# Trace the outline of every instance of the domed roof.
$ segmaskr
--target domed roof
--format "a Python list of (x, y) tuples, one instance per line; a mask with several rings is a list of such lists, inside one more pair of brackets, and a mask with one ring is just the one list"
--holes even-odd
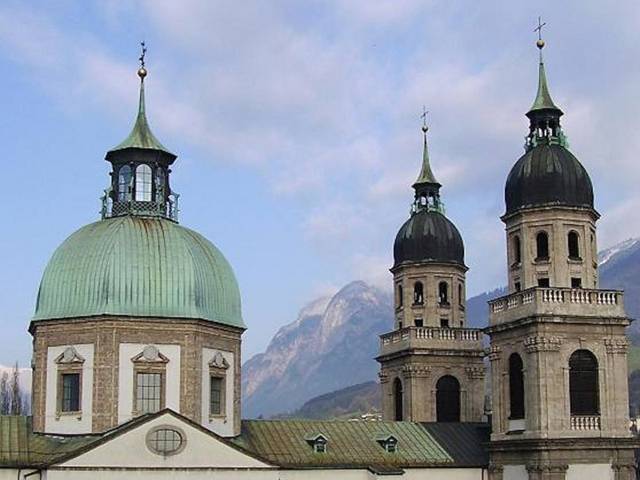
[(90, 224), (73, 233), (54, 253), (44, 273), (39, 290), (34, 321), (100, 315), (202, 319), (245, 329), (242, 319), (239, 289), (232, 268), (219, 250), (201, 235), (166, 219), (127, 215), (107, 219)]
[(530, 149), (515, 163), (506, 181), (505, 192), (506, 214), (510, 214), (521, 208), (545, 206), (564, 206), (593, 208), (593, 190), (591, 181), (586, 170), (574, 155), (561, 145), (553, 144), (540, 144)]
[(394, 267), (407, 263), (419, 262), (452, 263), (464, 266), (464, 246), (462, 238), (456, 226), (440, 212), (425, 209), (414, 213), (401, 227), (394, 242)]

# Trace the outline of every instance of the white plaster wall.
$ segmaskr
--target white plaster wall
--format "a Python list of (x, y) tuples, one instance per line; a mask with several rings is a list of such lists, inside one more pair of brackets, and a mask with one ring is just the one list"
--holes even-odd
[[(138, 470), (134, 471), (120, 470), (100, 470), (96, 471), (74, 470), (50, 470), (47, 475), (47, 480), (81, 480), (90, 479), (101, 480), (158, 479), (170, 479), (181, 478), (193, 480), (334, 480), (376, 480), (382, 477), (376, 475), (365, 469), (331, 470), (294, 470), (250, 469), (246, 470), (218, 469), (192, 469), (190, 470)], [(385, 475), (384, 479), (413, 480), (482, 480), (487, 478), (486, 471), (483, 478), (481, 469), (436, 469), (407, 469), (404, 475)]]
[(503, 472), (503, 480), (529, 480), (528, 474), (526, 470), (526, 465), (505, 465)]
[[(223, 468), (269, 468), (270, 466), (228, 445), (204, 430), (197, 428), (167, 413), (138, 426), (83, 454), (62, 464), (62, 466), (87, 467), (99, 466), (117, 468), (208, 468), (212, 467)], [(186, 443), (184, 449), (175, 455), (166, 456), (158, 455), (147, 448), (146, 439), (148, 432), (158, 426), (175, 426), (184, 433)]]
[[(0, 480), (16, 480), (25, 479), (25, 476), (36, 471), (32, 469), (4, 469), (0, 468)], [(39, 480), (38, 474), (26, 477), (27, 479), (34, 480)], [(44, 474), (42, 478), (44, 479), (46, 474)]]
[(569, 466), (566, 475), (566, 480), (614, 480), (614, 472), (610, 464), (573, 464)]
[[(90, 433), (92, 429), (92, 416), (94, 344), (79, 344), (77, 345), (69, 345), (48, 347), (47, 356), (46, 390), (45, 409), (45, 433), (63, 433), (67, 434)], [(56, 419), (57, 399), (58, 366), (54, 361), (69, 347), (73, 347), (84, 360), (82, 367), (81, 408), (81, 415), (62, 415)]]
[[(119, 347), (119, 372), (118, 395), (118, 423), (124, 423), (132, 418), (134, 396), (133, 387), (133, 377), (134, 365), (131, 359), (143, 351), (146, 344), (136, 344), (122, 343)], [(180, 345), (164, 345), (154, 344), (163, 355), (170, 361), (166, 364), (165, 387), (165, 407), (170, 408), (176, 412), (180, 412)]]
[[(232, 352), (222, 351), (208, 348), (204, 348), (202, 354), (202, 376), (201, 383), (202, 387), (201, 410), (202, 425), (218, 434), (222, 436), (234, 436), (234, 387), (235, 369), (234, 356)], [(209, 415), (210, 388), (209, 381), (209, 363), (217, 351), (219, 351), (230, 366), (227, 370), (226, 383), (225, 387), (226, 391), (225, 418), (216, 418), (210, 420)]]

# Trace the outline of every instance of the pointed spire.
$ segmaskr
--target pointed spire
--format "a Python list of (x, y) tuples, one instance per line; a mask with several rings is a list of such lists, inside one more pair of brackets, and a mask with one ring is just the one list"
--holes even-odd
[(117, 151), (132, 148), (161, 151), (175, 157), (175, 155), (162, 145), (159, 141), (153, 134), (150, 128), (146, 115), (144, 81), (148, 73), (145, 64), (146, 47), (144, 42), (141, 42), (142, 50), (142, 54), (140, 58), (140, 67), (137, 72), (140, 79), (139, 101), (137, 114), (135, 123), (132, 130), (125, 140), (108, 152), (108, 155)]
[(439, 190), (441, 185), (436, 179), (431, 168), (428, 150), (427, 136), (428, 128), (426, 121), (426, 116), (428, 112), (423, 108), (423, 115), (422, 113), (423, 123), (421, 129), (423, 133), (423, 149), (422, 164), (419, 176), (412, 186), (415, 191), (415, 198), (412, 210), (415, 213), (426, 209), (427, 210), (443, 212), (443, 207), (440, 198)]
[(427, 137), (428, 126), (425, 123), (422, 128), (424, 140), (423, 147), (423, 156), (421, 170), (419, 175), (416, 181), (413, 186), (415, 187), (420, 184), (436, 184), (438, 183), (431, 169), (428, 150)]
[(542, 53), (545, 43), (541, 36), (542, 27), (547, 24), (542, 22), (540, 16), (538, 19), (538, 26), (535, 30), (538, 34), (538, 39), (536, 45), (539, 50), (539, 60), (538, 87), (536, 97), (532, 106), (526, 115), (530, 120), (529, 132), (525, 146), (526, 151), (542, 143), (547, 144), (558, 144), (563, 146), (567, 145), (566, 138), (560, 126), (560, 118), (563, 114), (562, 110), (556, 106), (552, 99), (548, 85)]
[(538, 17), (538, 26), (534, 31), (538, 33), (538, 38), (536, 45), (539, 50), (539, 69), (538, 88), (535, 100), (528, 114), (537, 110), (557, 110), (561, 112), (559, 108), (554, 103), (550, 95), (543, 59), (542, 50), (545, 46), (545, 42), (542, 38), (542, 28), (547, 24), (541, 21), (541, 17)]

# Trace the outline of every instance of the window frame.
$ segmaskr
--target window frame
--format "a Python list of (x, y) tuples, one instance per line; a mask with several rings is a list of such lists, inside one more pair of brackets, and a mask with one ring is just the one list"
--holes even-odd
[[(145, 163), (141, 163), (136, 166), (135, 171), (134, 194), (134, 200), (137, 202), (153, 202), (154, 184), (155, 182), (153, 168), (149, 165)], [(146, 195), (148, 192), (148, 199)]]
[[(598, 357), (591, 350), (585, 349), (577, 349), (570, 355), (567, 363), (569, 371), (569, 404), (571, 416), (601, 416), (600, 376)], [(591, 370), (577, 370), (572, 367), (572, 363), (577, 355), (588, 355), (589, 360), (593, 362)], [(585, 373), (592, 373), (593, 377), (589, 380), (595, 380), (595, 384), (593, 390), (589, 390), (584, 386), (586, 382)], [(586, 401), (584, 396), (579, 398), (579, 394), (586, 395), (585, 391), (591, 393), (591, 398)], [(593, 408), (587, 410), (586, 406), (580, 404), (591, 403)], [(576, 386), (581, 387), (576, 390)]]
[[(446, 280), (442, 280), (438, 282), (438, 305), (441, 307), (448, 307), (451, 305), (450, 300), (449, 288), (449, 284)], [(444, 285), (444, 290), (443, 288)]]
[(413, 297), (413, 306), (422, 306), (425, 304), (424, 291), (424, 283), (418, 280), (414, 282)]
[[(461, 396), (462, 388), (460, 381), (454, 376), (450, 374), (445, 374), (438, 378), (435, 385), (436, 407), (436, 421), (439, 423), (460, 423), (462, 420), (462, 400)], [(440, 397), (446, 392), (453, 392), (455, 389), (448, 390), (445, 388), (438, 386), (444, 381), (449, 381), (450, 378), (456, 382), (450, 384), (455, 385), (457, 394), (456, 402), (456, 406), (452, 408), (456, 418), (455, 420), (444, 420), (445, 414), (450, 412), (448, 411), (441, 411), (440, 406), (448, 405), (449, 406), (453, 405), (452, 399), (447, 396), (443, 399)]]
[(392, 383), (393, 398), (394, 414), (394, 421), (404, 421), (404, 386), (401, 379), (397, 376)]
[[(135, 367), (133, 373), (134, 377), (133, 382), (133, 415), (136, 416), (152, 413), (156, 413), (164, 409), (166, 405), (166, 368), (163, 366), (140, 365)], [(138, 375), (159, 375), (160, 381), (160, 389), (159, 408), (155, 411), (144, 411), (139, 408), (138, 389)]]
[[(129, 164), (125, 164), (118, 167), (117, 178), (117, 191), (116, 198), (118, 202), (125, 202), (132, 201), (133, 197), (133, 187), (134, 171)], [(124, 168), (128, 170), (128, 177), (127, 181), (123, 181), (123, 172)]]
[[(182, 452), (186, 447), (187, 441), (187, 437), (184, 431), (180, 428), (174, 425), (163, 424), (165, 425), (159, 425), (152, 428), (148, 431), (145, 437), (145, 443), (147, 447), (152, 453), (165, 457), (176, 455)], [(153, 442), (152, 436), (161, 430), (168, 430), (177, 433), (180, 437), (181, 441), (180, 445), (176, 450), (168, 451), (164, 451), (156, 449), (152, 442)]]
[[(509, 356), (508, 363), (509, 393), (509, 420), (523, 420), (526, 416), (526, 402), (525, 398), (526, 394), (525, 390), (524, 367), (524, 363), (520, 353), (514, 352)], [(514, 365), (515, 358), (519, 361), (519, 365)], [(519, 372), (515, 372), (513, 368), (519, 368)], [(519, 398), (514, 398), (516, 393)], [(518, 380), (517, 384), (513, 380)], [(519, 403), (515, 402), (519, 399)]]
[(581, 261), (582, 259), (580, 252), (581, 252), (580, 245), (580, 237), (579, 233), (575, 230), (570, 230), (567, 234), (567, 256), (569, 260), (576, 261)]
[[(550, 247), (549, 249), (550, 242), (550, 238), (549, 233), (545, 230), (541, 230), (536, 233), (535, 239), (536, 253), (535, 262), (548, 262), (550, 259)], [(539, 240), (544, 237), (544, 244)], [(546, 253), (546, 255), (542, 254)]]
[[(68, 415), (77, 415), (82, 413), (82, 395), (83, 371), (82, 364), (69, 364), (65, 365), (58, 365), (57, 374), (57, 417)], [(64, 375), (78, 375), (78, 410), (64, 410)]]

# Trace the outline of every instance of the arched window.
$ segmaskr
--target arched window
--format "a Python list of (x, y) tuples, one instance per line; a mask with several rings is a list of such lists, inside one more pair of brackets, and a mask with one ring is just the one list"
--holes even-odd
[(510, 405), (510, 414), (509, 419), (513, 420), (524, 419), (525, 417), (524, 388), (523, 363), (521, 357), (517, 353), (513, 353), (509, 358), (509, 383)]
[(119, 169), (118, 178), (118, 193), (117, 197), (120, 202), (127, 201), (131, 199), (131, 183), (132, 173), (131, 169), (128, 165), (124, 165)]
[(135, 201), (152, 201), (152, 170), (147, 164), (141, 164), (136, 169), (135, 196)]
[(463, 307), (465, 302), (463, 284), (461, 283), (459, 284), (458, 285), (458, 303), (460, 307)]
[(549, 244), (548, 235), (545, 231), (540, 231), (536, 236), (536, 245), (537, 249), (536, 260), (545, 260), (549, 258)]
[(401, 381), (398, 377), (394, 380), (393, 387), (394, 409), (395, 415), (394, 417), (396, 421), (403, 421), (403, 389)]
[(439, 304), (442, 305), (449, 305), (448, 285), (447, 282), (443, 281), (439, 283), (438, 290), (438, 294)]
[(403, 289), (402, 285), (398, 284), (397, 291), (398, 298), (397, 299), (397, 303), (398, 307), (402, 307), (403, 305)]
[(418, 305), (422, 305), (424, 302), (424, 293), (423, 286), (422, 282), (416, 282), (414, 285), (414, 304)]
[(570, 405), (571, 415), (599, 415), (599, 393), (598, 370), (598, 363), (596, 357), (589, 350), (577, 350), (571, 356), (569, 360), (569, 371)]
[(460, 385), (457, 379), (450, 375), (445, 375), (439, 379), (436, 385), (436, 414), (438, 422), (460, 422)]
[(521, 241), (519, 236), (515, 235), (513, 238), (513, 253), (514, 263), (515, 265), (520, 264), (522, 259), (521, 252)]
[(157, 168), (156, 177), (156, 201), (161, 202), (165, 200), (164, 196), (165, 188), (165, 176), (163, 168)]
[(579, 237), (578, 233), (574, 231), (570, 231), (567, 238), (568, 242), (568, 255), (570, 259), (580, 259)]

